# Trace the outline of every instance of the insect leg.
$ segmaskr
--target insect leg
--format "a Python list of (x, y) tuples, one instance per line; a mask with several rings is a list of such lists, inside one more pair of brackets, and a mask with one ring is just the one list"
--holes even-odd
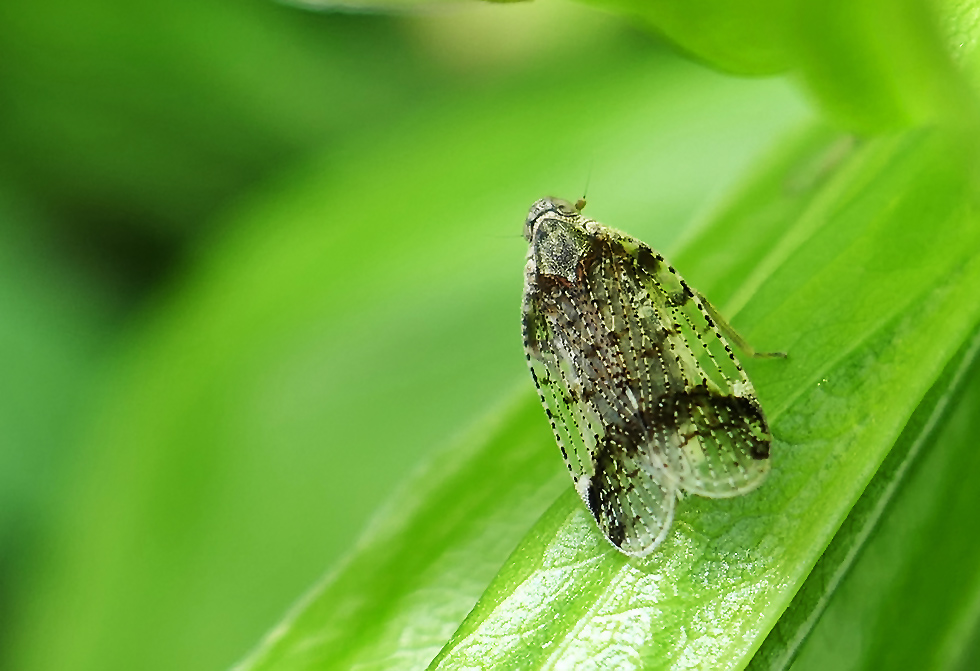
[(724, 319), (720, 313), (708, 300), (704, 295), (697, 292), (703, 306), (717, 326), (729, 340), (748, 356), (755, 358), (787, 358), (786, 352), (756, 352), (754, 348)]

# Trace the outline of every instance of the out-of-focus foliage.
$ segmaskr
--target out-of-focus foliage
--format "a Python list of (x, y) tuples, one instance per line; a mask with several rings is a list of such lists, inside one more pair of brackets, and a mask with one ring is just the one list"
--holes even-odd
[(0, 191), (0, 381), (0, 580), (0, 622), (4, 622), (1, 641), (8, 641), (10, 623), (19, 615), (18, 605), (30, 597), (25, 582), (33, 576), (44, 523), (56, 511), (59, 491), (71, 477), (69, 470), (75, 460), (70, 447), (83, 412), (91, 405), (85, 401), (107, 331), (115, 322), (114, 301), (60, 253), (39, 240), (40, 215), (9, 191)]
[(99, 252), (97, 245), (118, 244), (123, 259), (142, 249), (165, 242), (175, 244), (204, 225), (223, 203), (302, 157), (317, 153), (363, 123), (385, 124), (391, 108), (405, 105), (409, 98), (432, 88), (439, 75), (424, 66), (406, 44), (398, 25), (384, 17), (318, 16), (263, 0), (181, 0), (165, 3), (117, 0), (56, 0), (50, 3), (8, 0), (0, 4), (0, 174), (79, 229), (71, 242)]
[(694, 55), (722, 69), (744, 74), (796, 73), (835, 121), (862, 132), (879, 131), (939, 120), (947, 122), (967, 109), (976, 114), (977, 68), (976, 31), (979, 6), (975, 0), (868, 0), (861, 2), (802, 0), (765, 0), (676, 2), (672, 0), (587, 0), (596, 5), (620, 10), (638, 17)]
[(834, 119), (862, 131), (887, 129), (956, 116), (965, 107), (977, 109), (971, 93), (976, 84), (959, 74), (976, 70), (975, 38), (977, 3), (971, 0), (868, 0), (861, 2), (802, 0), (764, 0), (675, 2), (671, 0), (589, 0), (597, 5), (620, 9), (641, 18), (694, 55), (724, 69), (745, 74), (759, 74), (796, 71)]
[[(257, 0), (159, 3), (67, 0), (41, 6), (16, 0), (0, 6), (0, 180), (3, 266), (0, 270), (1, 403), (0, 514), (0, 662), (17, 669), (215, 669), (246, 657), (245, 669), (422, 668), (432, 662), (534, 667), (596, 656), (662, 669), (716, 663), (760, 668), (879, 667), (897, 659), (969, 661), (976, 653), (978, 548), (954, 531), (970, 525), (975, 488), (964, 474), (975, 394), (976, 271), (975, 8), (971, 3), (600, 2), (606, 9), (640, 18), (701, 60), (728, 72), (791, 72), (818, 101), (814, 112), (786, 79), (738, 79), (692, 64), (620, 17), (560, 1), (452, 6), (393, 16), (311, 12)], [(525, 207), (544, 194), (577, 197), (592, 171), (589, 214), (656, 245), (760, 347), (788, 349), (789, 361), (749, 362), (778, 439), (770, 481), (753, 495), (730, 501), (687, 500), (670, 539), (645, 565), (630, 564), (604, 546), (574, 495), (524, 371), (518, 328)], [(906, 598), (931, 617), (920, 628), (894, 611)], [(261, 645), (261, 638), (304, 591), (309, 594)], [(359, 530), (387, 499), (365, 536)], [(844, 130), (813, 121), (818, 113)]]
[[(966, 107), (976, 113), (977, 69), (980, 65), (976, 36), (980, 5), (976, 0), (829, 0), (692, 0), (583, 0), (598, 7), (635, 17), (693, 56), (723, 70), (744, 75), (761, 75), (796, 72), (834, 120), (862, 132), (873, 132), (957, 117)], [(304, 0), (304, 4), (332, 8), (401, 8), (414, 5), (430, 6), (445, 5), (445, 0)]]

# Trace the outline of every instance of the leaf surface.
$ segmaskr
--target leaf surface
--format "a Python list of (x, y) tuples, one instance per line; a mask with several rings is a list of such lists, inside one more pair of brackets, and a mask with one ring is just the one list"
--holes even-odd
[[(530, 531), (433, 664), (433, 669), (473, 665), (534, 668), (589, 662), (650, 668), (684, 668), (693, 664), (732, 668), (745, 666), (782, 613), (901, 434), (912, 413), (975, 328), (980, 312), (970, 299), (980, 288), (980, 233), (974, 207), (970, 163), (957, 152), (955, 139), (936, 131), (919, 131), (862, 142), (817, 128), (797, 139), (718, 213), (676, 257), (675, 266), (708, 297), (718, 296), (723, 309), (757, 348), (788, 350), (790, 359), (747, 362), (776, 437), (770, 480), (755, 493), (725, 501), (689, 497), (680, 504), (673, 530), (662, 548), (646, 561), (628, 560), (605, 544), (571, 486)], [(319, 591), (243, 669), (329, 668), (330, 646), (317, 647), (331, 629), (313, 614), (329, 602)], [(741, 241), (720, 266), (717, 237)], [(506, 494), (486, 504), (503, 509), (515, 504)], [(467, 564), (467, 544), (448, 544), (461, 550), (456, 562)], [(344, 572), (359, 572), (354, 562)]]

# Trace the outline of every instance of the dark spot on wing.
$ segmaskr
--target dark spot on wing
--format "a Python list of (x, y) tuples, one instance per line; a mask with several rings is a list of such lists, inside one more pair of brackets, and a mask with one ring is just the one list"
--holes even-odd
[[(588, 505), (593, 516), (600, 525), (609, 541), (617, 548), (621, 548), (626, 536), (626, 529), (621, 520), (621, 516), (617, 509), (619, 505), (618, 496), (619, 489), (615, 489), (597, 472), (590, 482), (588, 490)], [(616, 500), (611, 499), (615, 492)]]
[(683, 284), (681, 290), (673, 293), (668, 297), (668, 301), (671, 306), (678, 307), (682, 306), (688, 302), (689, 300), (693, 298), (693, 292), (688, 285)]
[[(666, 394), (648, 416), (648, 424), (668, 433), (680, 433), (680, 427), (690, 424), (698, 428), (697, 434), (715, 430), (732, 433), (738, 442), (745, 445), (747, 454), (755, 460), (766, 460), (770, 454), (770, 443), (768, 426), (758, 402), (753, 399), (729, 395), (723, 395), (712, 392), (703, 383), (690, 389)], [(707, 412), (699, 412), (699, 407)]]
[(646, 244), (641, 244), (638, 249), (636, 257), (641, 268), (649, 274), (654, 275), (658, 272), (663, 258), (656, 254)]
[(605, 436), (597, 446), (593, 456), (594, 474), (591, 480), (588, 495), (590, 509), (611, 542), (617, 547), (621, 547), (626, 537), (627, 530), (623, 522), (624, 516), (628, 514), (622, 507), (621, 494), (640, 473), (636, 469), (626, 472), (625, 465), (628, 461), (636, 462), (638, 455), (645, 447), (645, 437), (641, 427), (634, 421), (630, 426), (613, 425), (606, 427)]

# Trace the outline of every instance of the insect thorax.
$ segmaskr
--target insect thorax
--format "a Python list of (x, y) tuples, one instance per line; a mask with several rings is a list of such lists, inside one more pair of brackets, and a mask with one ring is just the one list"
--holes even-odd
[(538, 273), (542, 275), (561, 277), (574, 284), (577, 278), (577, 269), (582, 258), (591, 251), (593, 243), (583, 226), (584, 218), (578, 215), (569, 219), (556, 214), (549, 213), (538, 220), (534, 228), (531, 251)]

